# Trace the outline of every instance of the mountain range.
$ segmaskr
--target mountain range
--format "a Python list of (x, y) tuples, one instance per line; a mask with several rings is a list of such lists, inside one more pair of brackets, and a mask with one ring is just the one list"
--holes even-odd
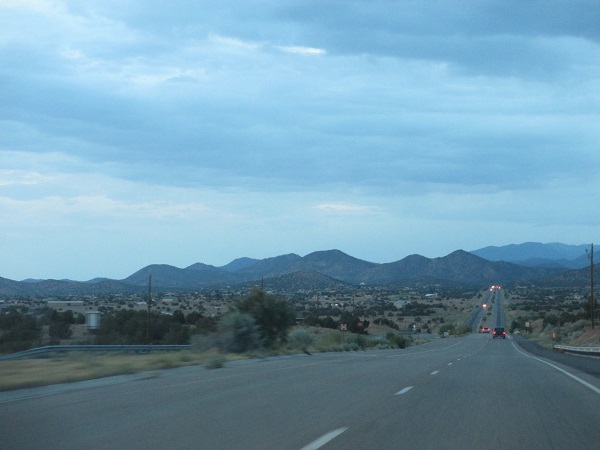
[(392, 263), (373, 263), (353, 257), (339, 250), (316, 251), (303, 257), (293, 253), (259, 260), (245, 257), (237, 259), (222, 267), (198, 263), (182, 268), (161, 264), (154, 264), (143, 268), (122, 280), (115, 280), (98, 278), (87, 282), (80, 282), (65, 280), (36, 280), (14, 281), (0, 277), (0, 295), (8, 296), (21, 295), (33, 295), (37, 296), (126, 293), (146, 291), (151, 274), (153, 288), (165, 291), (180, 291), (200, 290), (213, 287), (257, 285), (262, 284), (271, 289), (284, 290), (317, 290), (363, 284), (367, 286), (429, 285), (481, 287), (492, 284), (513, 285), (522, 283), (553, 286), (586, 286), (589, 282), (589, 271), (581, 257), (582, 252), (589, 268), (589, 261), (585, 255), (586, 246), (573, 246), (556, 243), (550, 244), (526, 243), (501, 247), (488, 247), (470, 252), (458, 250), (444, 257), (430, 258), (418, 255), (411, 255)]
[(551, 243), (545, 244), (534, 242), (528, 242), (521, 244), (512, 244), (500, 247), (491, 246), (476, 250), (470, 252), (491, 261), (504, 261), (526, 266), (535, 267), (545, 267), (579, 269), (590, 265), (588, 252), (590, 245), (570, 245), (559, 243)]

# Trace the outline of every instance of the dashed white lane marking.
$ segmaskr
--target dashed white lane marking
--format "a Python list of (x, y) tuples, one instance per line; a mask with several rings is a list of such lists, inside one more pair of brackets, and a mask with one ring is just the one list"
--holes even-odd
[(408, 386), (397, 392), (395, 395), (402, 395), (406, 393), (411, 390), (414, 386)]
[(434, 370), (431, 374), (431, 375), (435, 375), (439, 373), (439, 372), (437, 369), (435, 372)]
[(316, 450), (320, 448), (333, 439), (348, 429), (348, 427), (342, 427), (344, 428), (339, 428), (328, 433), (304, 447), (300, 450)]

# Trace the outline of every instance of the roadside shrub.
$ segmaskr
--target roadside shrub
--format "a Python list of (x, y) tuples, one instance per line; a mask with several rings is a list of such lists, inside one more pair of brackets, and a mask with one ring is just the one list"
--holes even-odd
[(205, 352), (209, 350), (217, 347), (217, 341), (218, 336), (215, 334), (208, 335), (200, 334), (196, 334), (191, 337), (191, 343), (193, 351), (201, 352)]
[(517, 318), (513, 320), (512, 321), (509, 330), (510, 333), (514, 333), (517, 330), (525, 330), (525, 319), (523, 318)]
[(388, 337), (388, 339), (393, 347), (395, 347), (403, 349), (411, 345), (413, 342), (412, 338), (410, 337), (389, 333), (392, 335)]
[(471, 333), (472, 331), (470, 328), (464, 325), (458, 325), (455, 330), (455, 334), (459, 335), (463, 335)]
[(234, 311), (223, 316), (218, 326), (218, 334), (217, 345), (221, 350), (236, 353), (241, 353), (252, 350), (260, 346), (260, 337), (257, 325), (253, 317), (248, 314), (237, 311)]
[(443, 336), (446, 332), (451, 335), (454, 334), (455, 326), (452, 324), (444, 324), (439, 327), (439, 332), (438, 332), (440, 336)]
[(209, 369), (214, 369), (221, 368), (224, 366), (225, 362), (225, 358), (222, 354), (218, 353), (216, 353), (211, 355), (206, 359), (205, 363), (205, 367)]
[(239, 311), (247, 314), (253, 317), (258, 328), (262, 341), (266, 347), (274, 347), (280, 342), (284, 343), (287, 342), (288, 331), (295, 322), (295, 312), (291, 307), (287, 301), (275, 297), (259, 289), (254, 289), (249, 296), (243, 299), (236, 301), (234, 306)]
[(359, 348), (363, 350), (369, 346), (369, 340), (363, 335), (357, 335), (356, 338), (356, 344), (357, 344)]
[[(392, 346), (388, 338), (383, 336), (375, 336), (369, 340), (372, 347), (379, 349), (388, 349)], [(393, 335), (392, 333), (388, 333), (388, 335)]]
[(556, 315), (552, 314), (549, 314), (543, 318), (543, 321), (544, 327), (548, 325), (555, 326), (559, 323), (559, 319)]
[(305, 352), (308, 352), (308, 348), (314, 344), (314, 338), (306, 330), (302, 329), (298, 329), (291, 332), (289, 336), (289, 342), (292, 347), (298, 348)]
[(333, 351), (342, 351), (342, 338), (341, 333), (337, 332), (333, 332), (327, 334), (322, 337), (324, 338), (315, 343), (315, 348), (316, 346), (317, 351), (326, 351), (324, 352)]

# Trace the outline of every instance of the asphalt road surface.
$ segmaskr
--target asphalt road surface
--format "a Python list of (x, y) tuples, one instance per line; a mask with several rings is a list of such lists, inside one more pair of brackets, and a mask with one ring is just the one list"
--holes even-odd
[(194, 367), (66, 385), (0, 393), (0, 449), (12, 449), (379, 449), (598, 449), (600, 441), (600, 360), (587, 360), (592, 370), (576, 368), (524, 351), (515, 339), (493, 340), (489, 334), (473, 334), (463, 338), (438, 339), (424, 345), (396, 350), (320, 354), (240, 362), (215, 370)]
[[(475, 332), (479, 331), (481, 326), (483, 325), (482, 320), (485, 316), (488, 310), (489, 306), (498, 295), (498, 290), (488, 290), (481, 304), (476, 307), (465, 321), (465, 326)], [(492, 325), (486, 324), (484, 326), (490, 326)], [(485, 303), (486, 308), (482, 307)]]

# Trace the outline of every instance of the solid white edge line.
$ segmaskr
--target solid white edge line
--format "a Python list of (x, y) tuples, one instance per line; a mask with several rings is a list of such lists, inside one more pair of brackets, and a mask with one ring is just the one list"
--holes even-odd
[(408, 386), (397, 392), (395, 395), (402, 395), (406, 393), (411, 390), (414, 386)]
[(529, 355), (518, 349), (515, 343), (512, 343), (516, 350), (523, 355), (548, 365), (564, 374), (600, 395), (600, 389), (589, 383), (579, 378), (565, 370), (548, 362), (536, 357)]
[(317, 450), (330, 441), (348, 429), (348, 427), (344, 427), (332, 431), (324, 435), (301, 449), (302, 450)]

